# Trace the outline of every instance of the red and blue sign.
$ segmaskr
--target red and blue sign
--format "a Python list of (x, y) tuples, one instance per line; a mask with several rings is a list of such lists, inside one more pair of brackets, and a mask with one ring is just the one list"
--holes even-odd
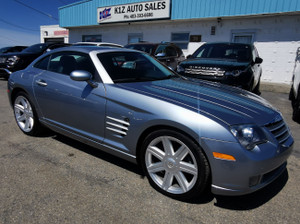
[(105, 19), (109, 19), (107, 18), (111, 17), (111, 8), (105, 8), (104, 10), (99, 12), (99, 19), (100, 21)]

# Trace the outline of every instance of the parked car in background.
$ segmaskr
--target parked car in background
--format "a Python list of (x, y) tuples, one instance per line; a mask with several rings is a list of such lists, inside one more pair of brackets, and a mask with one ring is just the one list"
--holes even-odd
[(118, 44), (105, 42), (77, 42), (71, 45), (76, 46), (95, 46), (110, 47), (117, 47), (122, 48), (123, 46)]
[(0, 49), (0, 54), (15, 52), (20, 52), (28, 47), (26, 46), (8, 46), (10, 47), (5, 47)]
[(227, 43), (206, 43), (197, 49), (192, 55), (188, 56), (188, 59), (181, 63), (178, 67), (177, 71), (181, 74), (189, 77), (203, 79), (222, 83), (239, 87), (255, 93), (259, 95), (260, 93), (260, 80), (262, 73), (261, 63), (264, 61), (259, 56), (257, 50), (253, 44)]
[(21, 52), (17, 52), (2, 54), (0, 54), (0, 77), (3, 77), (7, 79), (11, 73), (25, 68), (35, 59), (39, 56), (49, 51), (60, 47), (67, 46), (68, 46), (68, 44), (58, 43), (39, 43), (41, 44), (36, 44), (29, 47), (25, 49)]
[(297, 51), (294, 70), (293, 75), (292, 87), (291, 88), (289, 98), (291, 100), (293, 109), (293, 117), (292, 115), (293, 120), (299, 123), (300, 123), (300, 84), (299, 86), (300, 80), (300, 46)]
[(118, 48), (80, 47), (70, 47), (52, 51), (38, 58), (24, 70), (12, 73), (8, 81), (8, 96), (13, 109), (16, 122), (22, 132), (29, 135), (38, 135), (43, 126), (132, 162), (140, 164), (151, 185), (161, 193), (179, 199), (186, 199), (199, 196), (208, 186), (214, 194), (232, 195), (242, 195), (258, 190), (276, 179), (286, 168), (286, 162), (292, 151), (293, 139), (280, 113), (262, 98), (244, 90), (202, 80), (192, 81), (181, 76), (164, 66), (148, 54), (144, 52)]
[(149, 54), (157, 59), (173, 70), (176, 71), (177, 67), (178, 64), (184, 60), (185, 60), (185, 57), (180, 47), (172, 43), (164, 43), (166, 42), (160, 43), (138, 42), (140, 43), (136, 43), (125, 45), (124, 47), (126, 48), (138, 50), (145, 52)]

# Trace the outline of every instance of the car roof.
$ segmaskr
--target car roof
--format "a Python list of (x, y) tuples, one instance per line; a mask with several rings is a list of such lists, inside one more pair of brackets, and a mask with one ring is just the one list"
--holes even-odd
[(246, 43), (242, 43), (228, 42), (208, 42), (204, 44), (220, 44), (235, 45), (243, 45), (252, 46), (253, 44)]
[(138, 52), (135, 50), (124, 48), (118, 48), (107, 46), (94, 46), (86, 45), (88, 46), (80, 45), (78, 46), (71, 46), (59, 48), (53, 50), (48, 53), (50, 53), (66, 51), (75, 51), (89, 54), (91, 52), (101, 53), (108, 52)]
[(118, 44), (106, 42), (77, 42), (72, 44), (75, 46), (78, 45), (90, 45), (101, 46), (101, 45), (110, 46), (108, 45), (119, 47), (123, 47), (123, 46)]
[(158, 43), (150, 42), (136, 42), (138, 43), (133, 43), (127, 44), (127, 46), (134, 45), (176, 45), (175, 43), (169, 42), (162, 42)]

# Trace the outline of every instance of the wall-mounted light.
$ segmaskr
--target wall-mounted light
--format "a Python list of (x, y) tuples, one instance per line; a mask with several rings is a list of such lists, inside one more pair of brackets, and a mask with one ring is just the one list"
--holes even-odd
[(220, 17), (218, 17), (217, 20), (218, 25), (221, 27), (222, 27), (222, 18)]

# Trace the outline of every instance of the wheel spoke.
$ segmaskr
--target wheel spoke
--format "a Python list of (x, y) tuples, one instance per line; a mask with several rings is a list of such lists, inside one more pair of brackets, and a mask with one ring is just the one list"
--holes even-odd
[(182, 172), (180, 172), (176, 174), (175, 177), (180, 187), (183, 191), (184, 192), (186, 192), (188, 190), (189, 184), (186, 178)]
[(172, 143), (168, 137), (162, 137), (162, 141), (165, 153), (168, 155), (174, 155), (174, 151)]
[(162, 150), (155, 146), (151, 146), (147, 148), (148, 153), (149, 153), (157, 158), (157, 159), (162, 160), (163, 160), (163, 159), (165, 155), (165, 154)]
[(28, 104), (26, 99), (22, 98), (20, 103), (24, 106), (25, 110), (28, 106)]
[(192, 176), (197, 176), (198, 172), (198, 171), (197, 167), (193, 164), (188, 163), (181, 161), (180, 164), (180, 171), (188, 173), (194, 175)]
[(26, 119), (25, 124), (24, 130), (28, 130), (31, 126), (31, 124), (30, 119)]
[(24, 112), (24, 108), (23, 105), (17, 104), (14, 105), (15, 110), (17, 110), (21, 112)]
[(18, 122), (22, 122), (26, 120), (26, 118), (25, 114), (23, 114), (19, 116), (18, 115), (17, 120)]
[(183, 160), (186, 156), (187, 154), (188, 156), (189, 150), (185, 145), (182, 145), (176, 152), (174, 156), (180, 160)]
[(168, 172), (166, 172), (164, 177), (162, 187), (164, 190), (168, 190), (171, 186), (173, 181), (174, 175), (172, 173)]
[(156, 173), (162, 171), (164, 171), (163, 163), (159, 162), (158, 163), (150, 164), (147, 168), (148, 172), (151, 173)]

